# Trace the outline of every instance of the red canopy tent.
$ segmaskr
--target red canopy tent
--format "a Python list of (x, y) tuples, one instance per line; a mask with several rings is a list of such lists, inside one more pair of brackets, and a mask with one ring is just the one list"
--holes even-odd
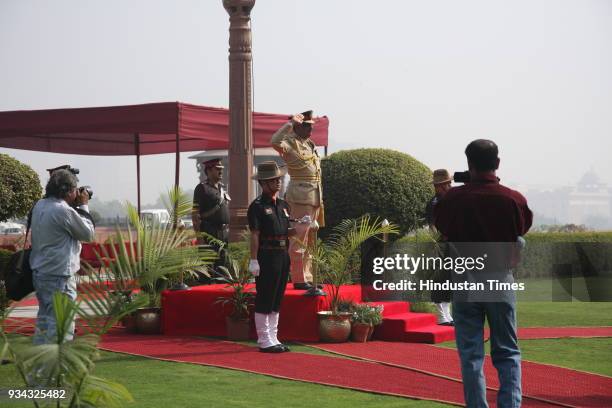
[[(137, 161), (138, 205), (140, 209), (140, 156), (176, 152), (176, 168), (175, 183), (178, 187), (180, 152), (203, 150), (229, 149), (229, 109), (208, 107), (176, 102), (164, 102), (138, 105), (82, 108), (0, 112), (0, 147), (27, 150), (71, 154), (112, 156), (119, 155), (136, 155)], [(285, 114), (254, 113), (252, 123), (254, 148), (270, 146), (270, 137), (289, 117)], [(321, 117), (313, 131), (312, 139), (318, 146), (328, 146), (328, 117)]]

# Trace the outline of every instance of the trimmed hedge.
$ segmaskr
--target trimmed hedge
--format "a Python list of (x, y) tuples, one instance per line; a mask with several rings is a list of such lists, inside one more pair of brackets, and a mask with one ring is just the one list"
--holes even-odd
[(562, 242), (607, 242), (612, 243), (612, 231), (599, 231), (597, 232), (575, 232), (571, 233), (557, 232), (538, 232), (526, 234), (525, 238), (528, 243), (534, 243), (543, 242), (547, 243)]
[(524, 278), (551, 277), (554, 266), (560, 264), (570, 264), (577, 271), (589, 267), (604, 271), (609, 270), (612, 266), (612, 230), (603, 232), (584, 232), (564, 233), (560, 232), (550, 233), (528, 233), (525, 237), (527, 244), (522, 253), (521, 262), (517, 268), (517, 276)]
[(6, 292), (4, 281), (3, 281), (5, 273), (5, 269), (13, 253), (14, 252), (4, 249), (0, 249), (0, 313), (2, 315), (8, 306), (9, 301), (7, 297)]
[[(559, 264), (569, 264), (576, 271), (584, 270), (585, 266), (600, 271), (610, 271), (612, 267), (612, 231), (602, 231), (604, 232), (544, 233), (540, 232), (534, 233), (528, 233), (525, 237), (527, 244), (525, 248), (521, 253), (521, 261), (516, 270), (516, 275), (520, 278), (550, 278), (553, 274), (553, 268)], [(404, 245), (403, 251), (409, 250), (418, 256), (422, 251), (427, 255), (431, 255), (432, 249), (428, 243), (432, 242), (432, 236), (425, 228), (413, 234), (403, 237), (395, 243), (395, 248), (400, 248)]]
[(37, 173), (29, 166), (5, 154), (0, 154), (0, 198), (0, 221), (4, 221), (10, 218), (21, 217), (25, 216), (33, 206), (42, 196), (42, 187)]
[(0, 279), (3, 279), (5, 275), (5, 267), (8, 265), (10, 258), (13, 254), (13, 252), (9, 250), (0, 248)]
[(407, 154), (387, 149), (356, 149), (337, 152), (322, 160), (322, 179), (326, 227), (333, 227), (344, 219), (357, 218), (367, 213), (375, 217), (385, 218), (399, 226), (401, 235), (424, 224), (424, 208), (435, 192), (431, 183), (432, 174), (429, 168)]

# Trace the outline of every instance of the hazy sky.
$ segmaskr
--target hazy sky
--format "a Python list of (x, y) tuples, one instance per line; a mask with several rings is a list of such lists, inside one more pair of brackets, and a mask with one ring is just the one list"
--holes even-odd
[[(605, 182), (612, 183), (612, 0), (417, 1), (259, 0), (252, 11), (254, 66), (254, 109), (262, 112), (289, 113), (311, 108), (330, 117), (330, 151), (362, 147), (385, 147), (409, 153), (432, 168), (443, 167), (458, 171), (466, 167), (463, 149), (474, 138), (491, 138), (500, 145), (501, 180), (514, 185), (573, 185), (586, 170), (594, 169)], [(118, 105), (177, 100), (197, 104), (226, 107), (228, 103), (228, 17), (220, 0), (72, 0), (1, 0), (0, 5), (0, 110)], [(100, 199), (135, 199), (135, 157), (74, 156), (0, 149), (35, 168), (46, 183), (44, 168), (69, 163), (81, 169), (81, 182), (93, 185)], [(174, 182), (174, 155), (143, 157), (143, 203), (152, 202)], [(194, 162), (185, 158), (191, 154), (183, 154), (181, 184), (191, 189), (198, 182)]]

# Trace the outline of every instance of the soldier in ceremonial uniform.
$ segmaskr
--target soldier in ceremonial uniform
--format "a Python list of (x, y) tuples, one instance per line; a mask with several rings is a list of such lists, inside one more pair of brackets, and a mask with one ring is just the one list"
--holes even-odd
[[(435, 235), (440, 235), (434, 224), (433, 212), (435, 207), (438, 202), (451, 188), (452, 179), (447, 169), (438, 169), (433, 172), (433, 184), (435, 191), (435, 195), (428, 203), (426, 207), (426, 220), (430, 229)], [(450, 309), (450, 304), (452, 295), (450, 291), (437, 290), (430, 293), (432, 301), (436, 309), (438, 325), (454, 326), (454, 323)], [(449, 271), (439, 270), (434, 274), (434, 281), (440, 283), (450, 280), (451, 276)], [(441, 242), (446, 241), (445, 237), (439, 236), (438, 241)], [(443, 252), (440, 256), (446, 256)]]
[[(272, 136), (271, 141), (272, 146), (281, 156), (287, 164), (290, 179), (285, 198), (291, 207), (293, 216), (297, 218), (308, 216), (318, 223), (305, 223), (296, 225), (296, 237), (299, 241), (310, 244), (314, 241), (316, 232), (312, 226), (324, 226), (324, 219), (320, 160), (314, 143), (310, 138), (314, 122), (312, 110), (295, 115)], [(312, 286), (311, 260), (305, 257), (302, 245), (294, 241), (289, 250), (291, 258), (291, 278), (295, 289), (309, 290)]]
[(255, 322), (258, 339), (259, 351), (270, 353), (279, 353), (289, 351), (288, 347), (280, 343), (277, 338), (280, 305), (283, 297), (288, 279), (290, 264), (290, 258), (288, 252), (289, 236), (295, 233), (294, 229), (290, 227), (290, 207), (287, 202), (278, 197), (281, 185), (281, 178), (286, 173), (273, 161), (267, 161), (258, 165), (256, 175), (252, 177), (258, 181), (262, 189), (262, 195), (256, 198), (249, 206), (247, 215), (251, 233), (250, 246), (251, 259), (249, 265), (249, 271), (256, 277)]
[[(221, 182), (222, 178), (223, 166), (220, 158), (216, 158), (203, 162), (204, 170), (207, 177), (207, 180), (197, 185), (194, 191), (192, 215), (193, 227), (196, 233), (205, 233), (225, 243), (225, 247), (219, 251), (219, 260), (215, 263), (215, 267), (226, 264), (226, 248), (229, 237), (229, 224), (230, 220), (229, 209), (229, 204), (230, 198), (224, 186)], [(198, 244), (211, 244), (215, 249), (219, 250), (220, 246), (208, 241), (205, 236), (198, 236)]]

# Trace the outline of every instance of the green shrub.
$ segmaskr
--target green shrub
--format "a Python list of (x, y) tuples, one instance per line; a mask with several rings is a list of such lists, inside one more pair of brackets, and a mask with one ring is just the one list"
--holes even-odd
[(7, 266), (11, 256), (12, 256), (13, 252), (9, 250), (4, 249), (0, 249), (0, 280), (4, 279), (5, 273), (5, 267)]
[(246, 257), (250, 257), (250, 243), (245, 240), (241, 240), (241, 241), (229, 243), (228, 247), (228, 251), (231, 258), (235, 259), (240, 260)]
[(542, 242), (546, 243), (563, 242), (608, 242), (612, 243), (612, 231), (600, 231), (598, 232), (574, 232), (570, 233), (558, 232), (539, 232), (529, 233), (524, 237), (528, 243), (537, 243)]
[(0, 198), (0, 222), (10, 218), (26, 216), (33, 205), (42, 197), (42, 189), (38, 175), (31, 167), (5, 154), (0, 154)]
[(431, 178), (431, 170), (426, 166), (407, 154), (387, 149), (357, 149), (337, 152), (322, 160), (322, 177), (326, 227), (336, 226), (344, 219), (358, 218), (367, 213), (375, 217), (385, 218), (399, 227), (402, 234), (424, 224), (424, 210), (428, 201), (434, 194)]
[[(602, 232), (573, 232), (569, 233), (557, 232), (542, 232), (528, 233), (525, 237), (527, 245), (521, 252), (521, 261), (516, 269), (516, 273), (519, 278), (552, 278), (555, 265), (564, 264), (571, 264), (574, 271), (579, 271), (591, 267), (605, 272), (612, 268), (612, 230)], [(427, 229), (421, 229), (399, 239), (388, 248), (391, 256), (396, 253), (410, 253), (413, 257), (423, 253), (427, 256), (432, 256), (432, 243), (435, 238)], [(418, 272), (419, 278), (431, 278), (431, 276)]]

